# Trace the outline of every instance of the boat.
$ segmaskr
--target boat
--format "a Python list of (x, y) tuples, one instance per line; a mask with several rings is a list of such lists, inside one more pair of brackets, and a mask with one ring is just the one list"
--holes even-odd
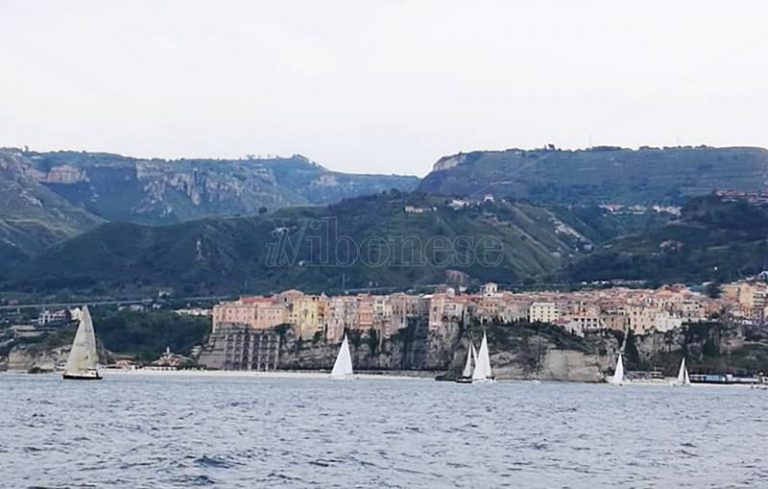
[(756, 385), (761, 384), (761, 377), (742, 377), (731, 374), (694, 374), (689, 377), (692, 383), (718, 384), (727, 385)]
[(345, 335), (341, 347), (339, 351), (330, 375), (332, 379), (351, 379), (353, 375), (353, 369), (350, 350), (349, 349), (348, 340), (346, 334)]
[(492, 374), (486, 333), (484, 332), (480, 348), (478, 352), (475, 367), (472, 373), (472, 383), (485, 383), (494, 382), (494, 378)]
[(678, 375), (674, 385), (690, 385), (690, 380), (688, 372), (686, 365), (685, 359), (683, 356), (680, 366)]
[(624, 381), (624, 369), (623, 365), (622, 354), (619, 352), (614, 373), (612, 377), (606, 380), (611, 384), (614, 385), (623, 385)]
[(472, 383), (472, 379), (474, 367), (477, 363), (477, 353), (472, 343), (470, 343), (470, 347), (467, 352), (467, 357), (463, 371), (461, 377), (455, 379), (456, 382), (461, 383)]
[(97, 368), (98, 357), (95, 334), (91, 317), (87, 306), (83, 306), (80, 321), (63, 374), (63, 379), (74, 380), (97, 380), (102, 379)]

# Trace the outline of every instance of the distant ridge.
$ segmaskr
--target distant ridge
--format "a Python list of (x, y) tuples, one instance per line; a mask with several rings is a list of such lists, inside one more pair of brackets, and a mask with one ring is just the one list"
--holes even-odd
[(708, 146), (660, 148), (643, 147), (636, 150), (608, 146), (579, 150), (561, 150), (553, 148), (531, 150), (513, 149), (498, 151), (474, 151), (441, 158), (419, 185), (418, 190), (428, 193), (463, 196), (490, 194), (497, 196), (524, 199), (547, 204), (601, 204), (605, 203), (632, 204), (665, 203), (681, 204), (689, 197), (709, 194), (716, 190), (727, 189), (750, 192), (758, 192), (768, 188), (768, 151), (762, 148), (748, 147), (713, 148)]
[(226, 160), (198, 159), (167, 160), (134, 158), (108, 153), (93, 153), (69, 151), (38, 152), (12, 148), (0, 148), (0, 238), (0, 272), (16, 266), (50, 246), (78, 235), (106, 221), (132, 222), (153, 225), (171, 224), (203, 218), (262, 214), (284, 207), (328, 204), (347, 198), (393, 189), (412, 190), (418, 183), (417, 177), (388, 175), (359, 175), (334, 172), (300, 155), (282, 158)]
[(91, 229), (105, 221), (96, 216), (72, 204), (37, 181), (25, 171), (25, 161), (21, 156), (0, 151), (0, 273), (9, 268), (41, 252), (47, 247)]
[(349, 174), (331, 171), (303, 156), (232, 159), (143, 159), (102, 152), (94, 153), (70, 151), (40, 152), (15, 149), (0, 149), (0, 158), (15, 158), (18, 173), (58, 194), (72, 204), (108, 221), (124, 221), (148, 224), (169, 224), (208, 217), (248, 215), (289, 206), (327, 204), (346, 198), (392, 189), (411, 190), (418, 184), (418, 178), (410, 176)]

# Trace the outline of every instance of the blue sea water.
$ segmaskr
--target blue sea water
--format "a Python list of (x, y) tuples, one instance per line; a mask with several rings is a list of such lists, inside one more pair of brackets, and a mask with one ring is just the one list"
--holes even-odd
[(685, 388), (513, 382), (484, 385), (468, 385), (422, 380), (331, 380), (132, 376), (110, 376), (99, 382), (63, 382), (59, 376), (0, 374), (0, 488), (175, 488), (198, 487), (253, 488), (265, 487), (370, 488), (530, 487), (534, 488), (649, 487), (767, 487), (768, 479), (768, 392), (734, 387), (697, 387)]

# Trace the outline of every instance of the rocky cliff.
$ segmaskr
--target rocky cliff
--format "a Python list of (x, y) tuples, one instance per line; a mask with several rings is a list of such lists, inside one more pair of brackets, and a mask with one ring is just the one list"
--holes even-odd
[[(441, 372), (449, 379), (459, 376), (466, 358), (470, 338), (478, 346), (483, 331), (487, 332), (493, 370), (498, 379), (575, 381), (584, 382), (602, 382), (606, 374), (611, 374), (620, 345), (624, 345), (625, 367), (629, 370), (660, 370), (667, 376), (675, 376), (682, 356), (686, 357), (689, 369), (693, 373), (736, 373), (753, 374), (768, 371), (768, 327), (719, 322), (687, 324), (682, 328), (667, 332), (625, 337), (621, 332), (606, 331), (582, 338), (568, 333), (558, 327), (546, 324), (521, 322), (512, 324), (470, 325), (452, 325), (439, 333), (426, 331), (422, 325), (413, 324), (385, 341), (368, 333), (350, 332), (349, 338), (355, 370), (411, 370)], [(326, 342), (321, 339), (301, 340), (286, 325), (272, 331), (253, 333), (242, 327), (212, 335), (199, 361), (210, 368), (253, 370), (331, 370), (340, 344)]]
[[(491, 362), (497, 379), (531, 379), (592, 382), (602, 382), (602, 373), (610, 367), (617, 342), (613, 336), (582, 339), (546, 325), (520, 323), (509, 325), (490, 325), (486, 326), (491, 354)], [(459, 325), (450, 326), (440, 332), (427, 332), (423, 325), (414, 324), (388, 339), (383, 340), (370, 333), (349, 332), (350, 348), (355, 369), (365, 371), (392, 370), (399, 371), (406, 370), (444, 372), (447, 379), (458, 376), (464, 364), (470, 337), (478, 344), (482, 334), (480, 326), (463, 327)], [(199, 361), (210, 368), (253, 370), (331, 370), (339, 348), (339, 344), (326, 342), (321, 339), (301, 340), (288, 327), (280, 327), (268, 332), (249, 332), (244, 326), (224, 330), (212, 335)]]
[(419, 181), (416, 177), (389, 175), (358, 175), (333, 172), (299, 155), (289, 157), (251, 158), (232, 160), (198, 159), (169, 160), (132, 158), (114, 154), (64, 151), (54, 152), (38, 152), (0, 149), (0, 157), (13, 154), (16, 161), (15, 173), (44, 186), (70, 203), (104, 219), (153, 224), (172, 223), (212, 216), (229, 216), (255, 214), (261, 210), (300, 205), (332, 203), (342, 199), (391, 189), (412, 190)]
[(690, 323), (681, 328), (668, 332), (651, 334), (628, 338), (626, 350), (627, 368), (641, 370), (662, 370), (666, 376), (675, 376), (681, 359), (684, 355), (690, 372), (697, 373), (718, 373), (753, 374), (768, 372), (768, 324), (749, 324), (725, 320), (700, 323)]
[(20, 152), (0, 151), (0, 273), (38, 253), (53, 244), (75, 236), (99, 225), (103, 220), (72, 204), (36, 180), (40, 175), (36, 174)]
[[(5, 370), (23, 372), (49, 372), (54, 371), (56, 366), (65, 364), (68, 358), (75, 332), (75, 327), (66, 327), (59, 330), (47, 332), (40, 336), (32, 337), (14, 337), (8, 330), (0, 331), (0, 371)], [(111, 355), (99, 340), (98, 345), (99, 362), (103, 364), (108, 363)]]

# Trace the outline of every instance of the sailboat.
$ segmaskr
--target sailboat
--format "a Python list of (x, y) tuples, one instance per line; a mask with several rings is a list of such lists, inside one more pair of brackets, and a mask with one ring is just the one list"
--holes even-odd
[(457, 378), (455, 382), (464, 383), (471, 383), (474, 368), (477, 363), (477, 353), (472, 343), (470, 343), (470, 347), (467, 352), (467, 356), (464, 368), (463, 369), (461, 377)]
[(622, 385), (624, 382), (624, 369), (623, 365), (622, 354), (619, 352), (616, 365), (614, 373), (612, 378), (608, 379), (608, 383), (615, 385)]
[(675, 385), (690, 385), (690, 381), (688, 371), (686, 365), (685, 359), (683, 356), (680, 366), (678, 375), (676, 380)]
[(331, 374), (331, 379), (351, 379), (353, 374), (353, 370), (351, 356), (348, 344), (348, 340), (346, 334), (345, 335), (342, 344), (334, 364)]
[(92, 320), (87, 306), (83, 306), (82, 312), (79, 324), (63, 374), (63, 379), (88, 380), (96, 380), (101, 379), (97, 369), (98, 356), (97, 352), (95, 335)]
[(485, 332), (484, 332), (483, 337), (479, 351), (477, 354), (477, 360), (472, 376), (472, 383), (482, 383), (493, 382), (494, 380), (491, 369), (487, 339)]

